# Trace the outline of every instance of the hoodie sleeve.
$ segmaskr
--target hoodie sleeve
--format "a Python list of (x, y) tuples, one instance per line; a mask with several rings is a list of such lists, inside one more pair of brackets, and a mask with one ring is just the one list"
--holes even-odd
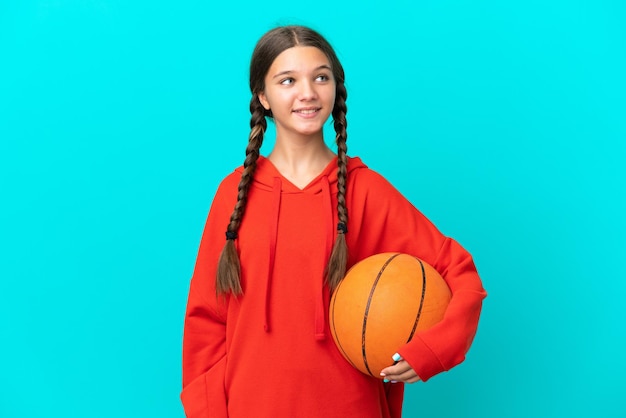
[(220, 418), (227, 417), (226, 400), (224, 385), (226, 358), (226, 311), (228, 299), (217, 298), (215, 291), (215, 281), (217, 260), (224, 244), (224, 231), (230, 215), (228, 209), (232, 201), (224, 190), (224, 181), (216, 193), (203, 233), (193, 275), (191, 280), (185, 319), (183, 343), (183, 387), (181, 398), (187, 418), (211, 417)]
[(353, 186), (351, 198), (359, 207), (350, 214), (350, 233), (355, 229), (358, 242), (353, 245), (356, 250), (350, 254), (350, 264), (372, 255), (384, 252), (402, 252), (418, 257), (434, 267), (444, 278), (451, 290), (452, 297), (443, 319), (430, 329), (417, 333), (409, 343), (397, 352), (410, 364), (424, 382), (439, 373), (450, 369), (463, 361), (476, 333), (482, 302), (486, 295), (470, 254), (451, 238), (445, 236), (401, 194), (381, 176), (370, 170), (360, 170)]

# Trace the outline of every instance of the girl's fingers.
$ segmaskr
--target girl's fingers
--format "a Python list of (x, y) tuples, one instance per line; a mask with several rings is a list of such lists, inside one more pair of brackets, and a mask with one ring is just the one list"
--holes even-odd
[(392, 358), (396, 363), (393, 365), (382, 370), (380, 375), (383, 376), (385, 381), (398, 382), (414, 383), (420, 380), (419, 376), (416, 373), (408, 363), (409, 362), (404, 361), (401, 356), (396, 353)]

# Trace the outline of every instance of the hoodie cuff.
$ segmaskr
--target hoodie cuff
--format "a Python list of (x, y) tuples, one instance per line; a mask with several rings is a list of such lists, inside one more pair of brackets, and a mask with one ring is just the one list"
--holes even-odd
[(421, 338), (415, 337), (411, 342), (401, 348), (398, 352), (402, 357), (412, 367), (419, 377), (421, 381), (425, 382), (435, 375), (446, 370), (441, 362), (433, 352)]

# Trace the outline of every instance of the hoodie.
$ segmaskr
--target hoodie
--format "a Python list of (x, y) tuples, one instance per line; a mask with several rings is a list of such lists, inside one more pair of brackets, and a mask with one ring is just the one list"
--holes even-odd
[[(185, 321), (183, 348), (183, 389), (181, 397), (187, 417), (246, 418), (317, 418), (322, 417), (397, 418), (401, 416), (404, 384), (387, 383), (359, 372), (342, 357), (331, 336), (328, 322), (329, 290), (324, 284), (324, 272), (337, 232), (337, 163), (336, 158), (302, 190), (284, 178), (267, 158), (259, 157), (246, 208), (236, 242), (241, 264), (241, 281), (244, 294), (238, 297), (217, 297), (215, 290), (216, 264), (224, 244), (224, 232), (235, 204), (242, 166), (225, 178), (216, 192), (202, 237), (190, 288)], [(346, 199), (349, 220), (347, 238), (349, 254), (348, 268), (365, 257), (384, 252), (399, 252), (411, 254), (431, 264), (449, 284), (452, 297), (443, 320), (430, 329), (418, 333), (398, 352), (413, 368), (423, 381), (462, 362), (476, 332), (482, 301), (486, 295), (471, 257), (457, 242), (445, 236), (391, 185), (381, 176), (368, 168), (357, 158), (349, 158)]]

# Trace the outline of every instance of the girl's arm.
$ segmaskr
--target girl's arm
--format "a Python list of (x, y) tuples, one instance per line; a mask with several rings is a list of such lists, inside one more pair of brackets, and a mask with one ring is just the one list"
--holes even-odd
[(232, 207), (232, 197), (225, 191), (237, 189), (225, 181), (218, 190), (213, 201), (202, 237), (194, 271), (191, 281), (185, 319), (183, 343), (183, 387), (181, 398), (187, 418), (192, 418), (209, 416), (214, 417), (227, 417), (226, 400), (224, 381), (226, 361), (226, 321), (228, 302), (228, 297), (217, 297), (215, 289), (216, 265), (224, 240), (225, 220), (228, 221)]
[(185, 320), (183, 344), (183, 387), (181, 398), (187, 418), (204, 417), (209, 410), (220, 411), (220, 414), (210, 416), (227, 417), (224, 383), (226, 351), (225, 344), (226, 335), (225, 330), (225, 320), (201, 295), (201, 291), (197, 283), (201, 281), (196, 274), (192, 279)]
[(348, 248), (357, 250), (351, 252), (351, 264), (370, 255), (385, 252), (402, 252), (418, 257), (434, 267), (446, 281), (453, 294), (443, 320), (428, 330), (417, 333), (407, 345), (397, 351), (423, 381), (437, 374), (450, 369), (463, 361), (476, 332), (483, 299), (486, 295), (470, 254), (451, 238), (445, 236), (419, 211), (381, 176), (369, 170), (365, 170), (354, 179), (352, 202), (363, 202), (351, 211), (349, 234), (355, 233), (352, 238), (358, 240)]

